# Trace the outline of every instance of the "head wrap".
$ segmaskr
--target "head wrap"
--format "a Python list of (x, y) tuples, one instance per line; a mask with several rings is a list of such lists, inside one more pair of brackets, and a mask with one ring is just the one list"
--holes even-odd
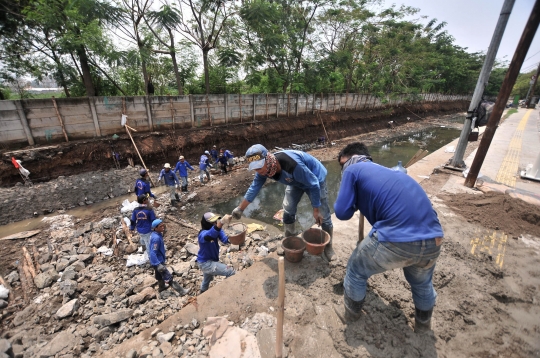
[(275, 155), (270, 152), (268, 152), (265, 159), (267, 171), (265, 175), (269, 177), (273, 177), (276, 173), (278, 168), (277, 161), (277, 157), (276, 159)]
[(342, 173), (344, 172), (346, 168), (352, 165), (357, 163), (362, 162), (372, 161), (372, 159), (370, 156), (360, 155), (354, 155), (350, 158), (343, 164), (342, 169)]

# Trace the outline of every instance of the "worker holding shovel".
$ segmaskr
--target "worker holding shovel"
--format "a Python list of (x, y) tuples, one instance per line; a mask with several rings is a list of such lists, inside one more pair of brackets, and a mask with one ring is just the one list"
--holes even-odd
[(408, 175), (373, 163), (366, 146), (362, 143), (356, 142), (348, 145), (339, 153), (338, 160), (342, 168), (342, 179), (340, 189), (334, 207), (336, 217), (341, 220), (349, 220), (358, 209), (373, 227), (369, 233), (357, 246), (350, 256), (344, 280), (344, 307), (336, 307), (336, 312), (345, 324), (360, 319), (361, 310), (365, 300), (367, 280), (373, 275), (397, 268), (402, 268), (406, 279), (410, 285), (415, 309), (415, 332), (425, 332), (431, 329), (431, 318), (437, 295), (433, 287), (432, 278), (436, 262), (441, 248), (443, 233), (441, 225), (430, 201), (422, 187)]
[(328, 192), (326, 184), (327, 171), (320, 161), (307, 153), (295, 150), (285, 150), (273, 154), (260, 144), (255, 144), (248, 149), (245, 156), (251, 170), (256, 171), (255, 177), (239, 206), (233, 210), (232, 215), (234, 219), (239, 219), (246, 208), (256, 197), (266, 180), (270, 178), (286, 185), (285, 194), (283, 202), (283, 220), (286, 237), (297, 235), (295, 226), (297, 207), (304, 193), (308, 194), (313, 210), (313, 216), (317, 224), (330, 235), (330, 241), (324, 249), (324, 253), (329, 262), (336, 258), (332, 247), (333, 225), (331, 219), (331, 214), (328, 202)]

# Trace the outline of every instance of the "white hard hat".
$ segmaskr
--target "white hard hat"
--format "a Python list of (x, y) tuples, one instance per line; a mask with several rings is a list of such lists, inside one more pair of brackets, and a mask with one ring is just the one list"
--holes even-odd
[(164, 168), (171, 168), (170, 164), (169, 163), (165, 163), (164, 166)]
[(179, 160), (184, 159), (184, 156), (180, 156), (179, 159)]

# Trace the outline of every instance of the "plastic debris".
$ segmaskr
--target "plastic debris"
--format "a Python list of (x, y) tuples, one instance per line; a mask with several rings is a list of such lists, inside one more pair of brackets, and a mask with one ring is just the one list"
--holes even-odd
[(147, 253), (146, 252), (143, 254), (132, 254), (128, 256), (126, 264), (126, 267), (130, 267), (136, 265), (141, 266), (139, 265), (144, 265), (145, 263), (149, 261)]

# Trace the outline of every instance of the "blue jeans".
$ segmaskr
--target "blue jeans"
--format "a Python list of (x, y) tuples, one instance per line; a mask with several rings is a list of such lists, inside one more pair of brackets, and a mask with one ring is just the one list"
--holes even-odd
[(429, 310), (434, 306), (437, 295), (432, 283), (432, 278), (436, 262), (440, 252), (440, 246), (437, 246), (434, 239), (411, 242), (405, 242), (395, 243), (378, 241), (376, 233), (371, 236), (366, 237), (354, 250), (348, 262), (344, 285), (346, 295), (354, 301), (360, 301), (364, 299), (366, 294), (366, 284), (369, 277), (375, 274), (398, 268), (403, 268), (406, 280), (410, 283), (415, 307), (423, 311)]
[[(293, 224), (296, 220), (297, 206), (301, 199), (305, 191), (295, 186), (287, 185), (283, 202), (283, 207), (284, 211), (283, 216), (283, 224)], [(323, 218), (322, 229), (326, 231), (334, 226), (333, 225), (331, 219), (331, 214), (328, 202), (328, 190), (325, 181), (320, 184), (320, 198), (321, 206), (319, 207), (319, 211)]]
[(220, 275), (222, 276), (229, 277), (235, 274), (235, 270), (220, 262), (216, 261), (209, 261), (205, 262), (196, 262), (203, 273), (203, 279), (200, 290), (203, 292), (207, 290), (211, 281), (212, 281), (214, 276)]
[(202, 170), (204, 169), (200, 169), (200, 173), (199, 178), (200, 176), (200, 182), (203, 183), (204, 183), (204, 175), (206, 175), (208, 179), (209, 182), (210, 180), (210, 174), (208, 170), (209, 169)]
[(140, 240), (139, 241), (142, 247), (143, 245), (145, 249), (148, 253), (149, 251), (149, 246), (151, 234), (151, 232), (145, 234), (139, 233)]

